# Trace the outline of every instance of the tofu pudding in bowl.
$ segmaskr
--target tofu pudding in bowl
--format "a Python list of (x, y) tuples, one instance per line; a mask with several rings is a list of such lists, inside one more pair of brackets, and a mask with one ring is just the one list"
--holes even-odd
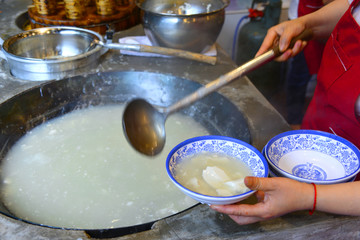
[(169, 177), (174, 184), (185, 194), (202, 203), (211, 204), (232, 204), (243, 200), (252, 195), (254, 191), (247, 188), (244, 183), (245, 176), (268, 177), (268, 165), (263, 155), (254, 147), (238, 139), (222, 136), (208, 135), (210, 136), (201, 136), (188, 139), (182, 142), (172, 149), (167, 158), (166, 167)]
[(218, 196), (229, 196), (243, 193), (249, 190), (244, 184), (244, 177), (254, 175), (248, 166), (232, 157), (219, 153), (206, 153), (200, 154), (198, 153), (184, 159), (182, 164), (179, 167), (177, 171), (177, 176), (176, 180), (187, 188), (205, 195)]

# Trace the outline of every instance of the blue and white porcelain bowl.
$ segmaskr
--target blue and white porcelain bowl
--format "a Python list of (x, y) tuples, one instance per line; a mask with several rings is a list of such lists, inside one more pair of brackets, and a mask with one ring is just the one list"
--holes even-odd
[[(283, 176), (281, 173), (281, 172), (275, 170), (272, 166), (272, 165), (269, 164), (268, 168), (269, 172), (268, 170), (269, 174), (269, 177), (285, 177), (287, 176)], [(355, 181), (356, 178), (356, 174), (355, 176), (346, 181), (347, 182), (351, 182)], [(265, 152), (265, 146), (262, 151), (262, 153), (265, 157), (264, 150)]]
[(276, 136), (269, 141), (264, 148), (264, 154), (269, 164), (272, 168), (274, 173), (278, 176), (285, 176), (303, 182), (319, 184), (331, 184), (351, 181), (357, 174), (360, 170), (360, 153), (356, 146), (345, 139), (335, 135), (325, 132), (310, 130), (295, 130), (282, 133)]
[(177, 181), (177, 172), (179, 164), (184, 159), (195, 154), (204, 153), (217, 153), (224, 154), (242, 162), (251, 169), (253, 176), (262, 177), (268, 177), (268, 165), (266, 160), (262, 154), (254, 147), (240, 140), (223, 136), (214, 136), (210, 135), (206, 136), (197, 137), (186, 140), (175, 147), (172, 150), (169, 154), (166, 161), (166, 166), (167, 172), (172, 182), (184, 193), (194, 199), (202, 203), (219, 205), (236, 203), (247, 198), (253, 194), (254, 190), (249, 190), (246, 192), (241, 194), (230, 196), (213, 196), (201, 194), (193, 191), (185, 187)]

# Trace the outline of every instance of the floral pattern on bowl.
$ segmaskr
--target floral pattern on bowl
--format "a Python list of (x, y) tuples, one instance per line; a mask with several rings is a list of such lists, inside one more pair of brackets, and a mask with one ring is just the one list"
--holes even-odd
[(292, 174), (298, 177), (306, 179), (321, 180), (325, 180), (327, 179), (327, 175), (325, 171), (320, 167), (315, 165), (312, 163), (307, 162), (306, 164), (300, 164), (295, 166), (292, 170)]
[(344, 182), (355, 176), (360, 171), (360, 152), (352, 143), (338, 136), (325, 132), (310, 130), (294, 130), (277, 135), (266, 144), (264, 154), (270, 165), (283, 175), (300, 181), (309, 182), (314, 182), (320, 184), (324, 184)]

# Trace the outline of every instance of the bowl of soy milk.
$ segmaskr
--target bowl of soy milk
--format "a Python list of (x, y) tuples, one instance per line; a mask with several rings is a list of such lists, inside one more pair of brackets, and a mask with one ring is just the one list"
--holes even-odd
[(168, 175), (173, 183), (184, 193), (194, 199), (202, 203), (209, 204), (230, 204), (238, 202), (247, 198), (255, 192), (247, 188), (243, 181), (246, 176), (268, 177), (268, 165), (266, 160), (258, 150), (249, 144), (238, 139), (222, 136), (209, 135), (205, 136), (195, 137), (182, 142), (172, 149), (167, 158), (166, 163), (166, 167)]

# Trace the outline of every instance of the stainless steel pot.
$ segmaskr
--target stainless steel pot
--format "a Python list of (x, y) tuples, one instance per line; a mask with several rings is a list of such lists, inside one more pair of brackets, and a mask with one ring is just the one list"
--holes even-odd
[(136, 4), (141, 10), (141, 19), (144, 30), (153, 45), (158, 46), (180, 49), (195, 52), (206, 52), (216, 41), (222, 28), (225, 18), (225, 9), (229, 4), (230, 0), (175, 0), (136, 0)]
[[(200, 87), (198, 83), (172, 76), (162, 74), (146, 72), (110, 72), (74, 77), (56, 81), (47, 82), (15, 96), (0, 105), (0, 142), (2, 149), (0, 156), (1, 161), (15, 142), (27, 132), (38, 125), (51, 119), (65, 114), (79, 108), (85, 108), (91, 105), (100, 105), (124, 103), (138, 97), (146, 98), (153, 104), (164, 106), (172, 104)], [(191, 117), (208, 129), (211, 134), (218, 134), (237, 138), (249, 143), (251, 141), (247, 121), (238, 108), (227, 99), (218, 93), (213, 93), (181, 112)], [(114, 229), (86, 229), (87, 233), (94, 237), (113, 237), (150, 229), (153, 223), (158, 220), (154, 218), (152, 222), (147, 222), (134, 226), (121, 226)], [(18, 218), (6, 209), (0, 201), (0, 212), (13, 218)]]
[(46, 80), (61, 79), (69, 75), (70, 72), (74, 72), (88, 67), (92, 67), (98, 64), (100, 55), (105, 52), (102, 46), (92, 45), (94, 38), (103, 40), (103, 38), (100, 34), (82, 28), (80, 32), (77, 28), (67, 27), (53, 27), (51, 28), (40, 28), (20, 33), (5, 40), (3, 44), (2, 49), (10, 68), (11, 73), (16, 77), (26, 80), (41, 81)]
[(73, 27), (49, 27), (35, 29), (23, 32), (9, 38), (4, 41), (2, 48), (10, 67), (11, 73), (16, 77), (27, 80), (40, 81), (46, 80), (61, 79), (69, 75), (70, 72), (76, 72), (85, 68), (90, 68), (98, 64), (100, 55), (104, 53), (108, 48), (115, 49), (142, 52), (149, 52), (178, 57), (214, 64), (216, 61), (216, 57), (206, 56), (201, 54), (175, 49), (148, 46), (136, 44), (122, 44), (106, 43), (101, 35), (93, 31), (85, 29)]

